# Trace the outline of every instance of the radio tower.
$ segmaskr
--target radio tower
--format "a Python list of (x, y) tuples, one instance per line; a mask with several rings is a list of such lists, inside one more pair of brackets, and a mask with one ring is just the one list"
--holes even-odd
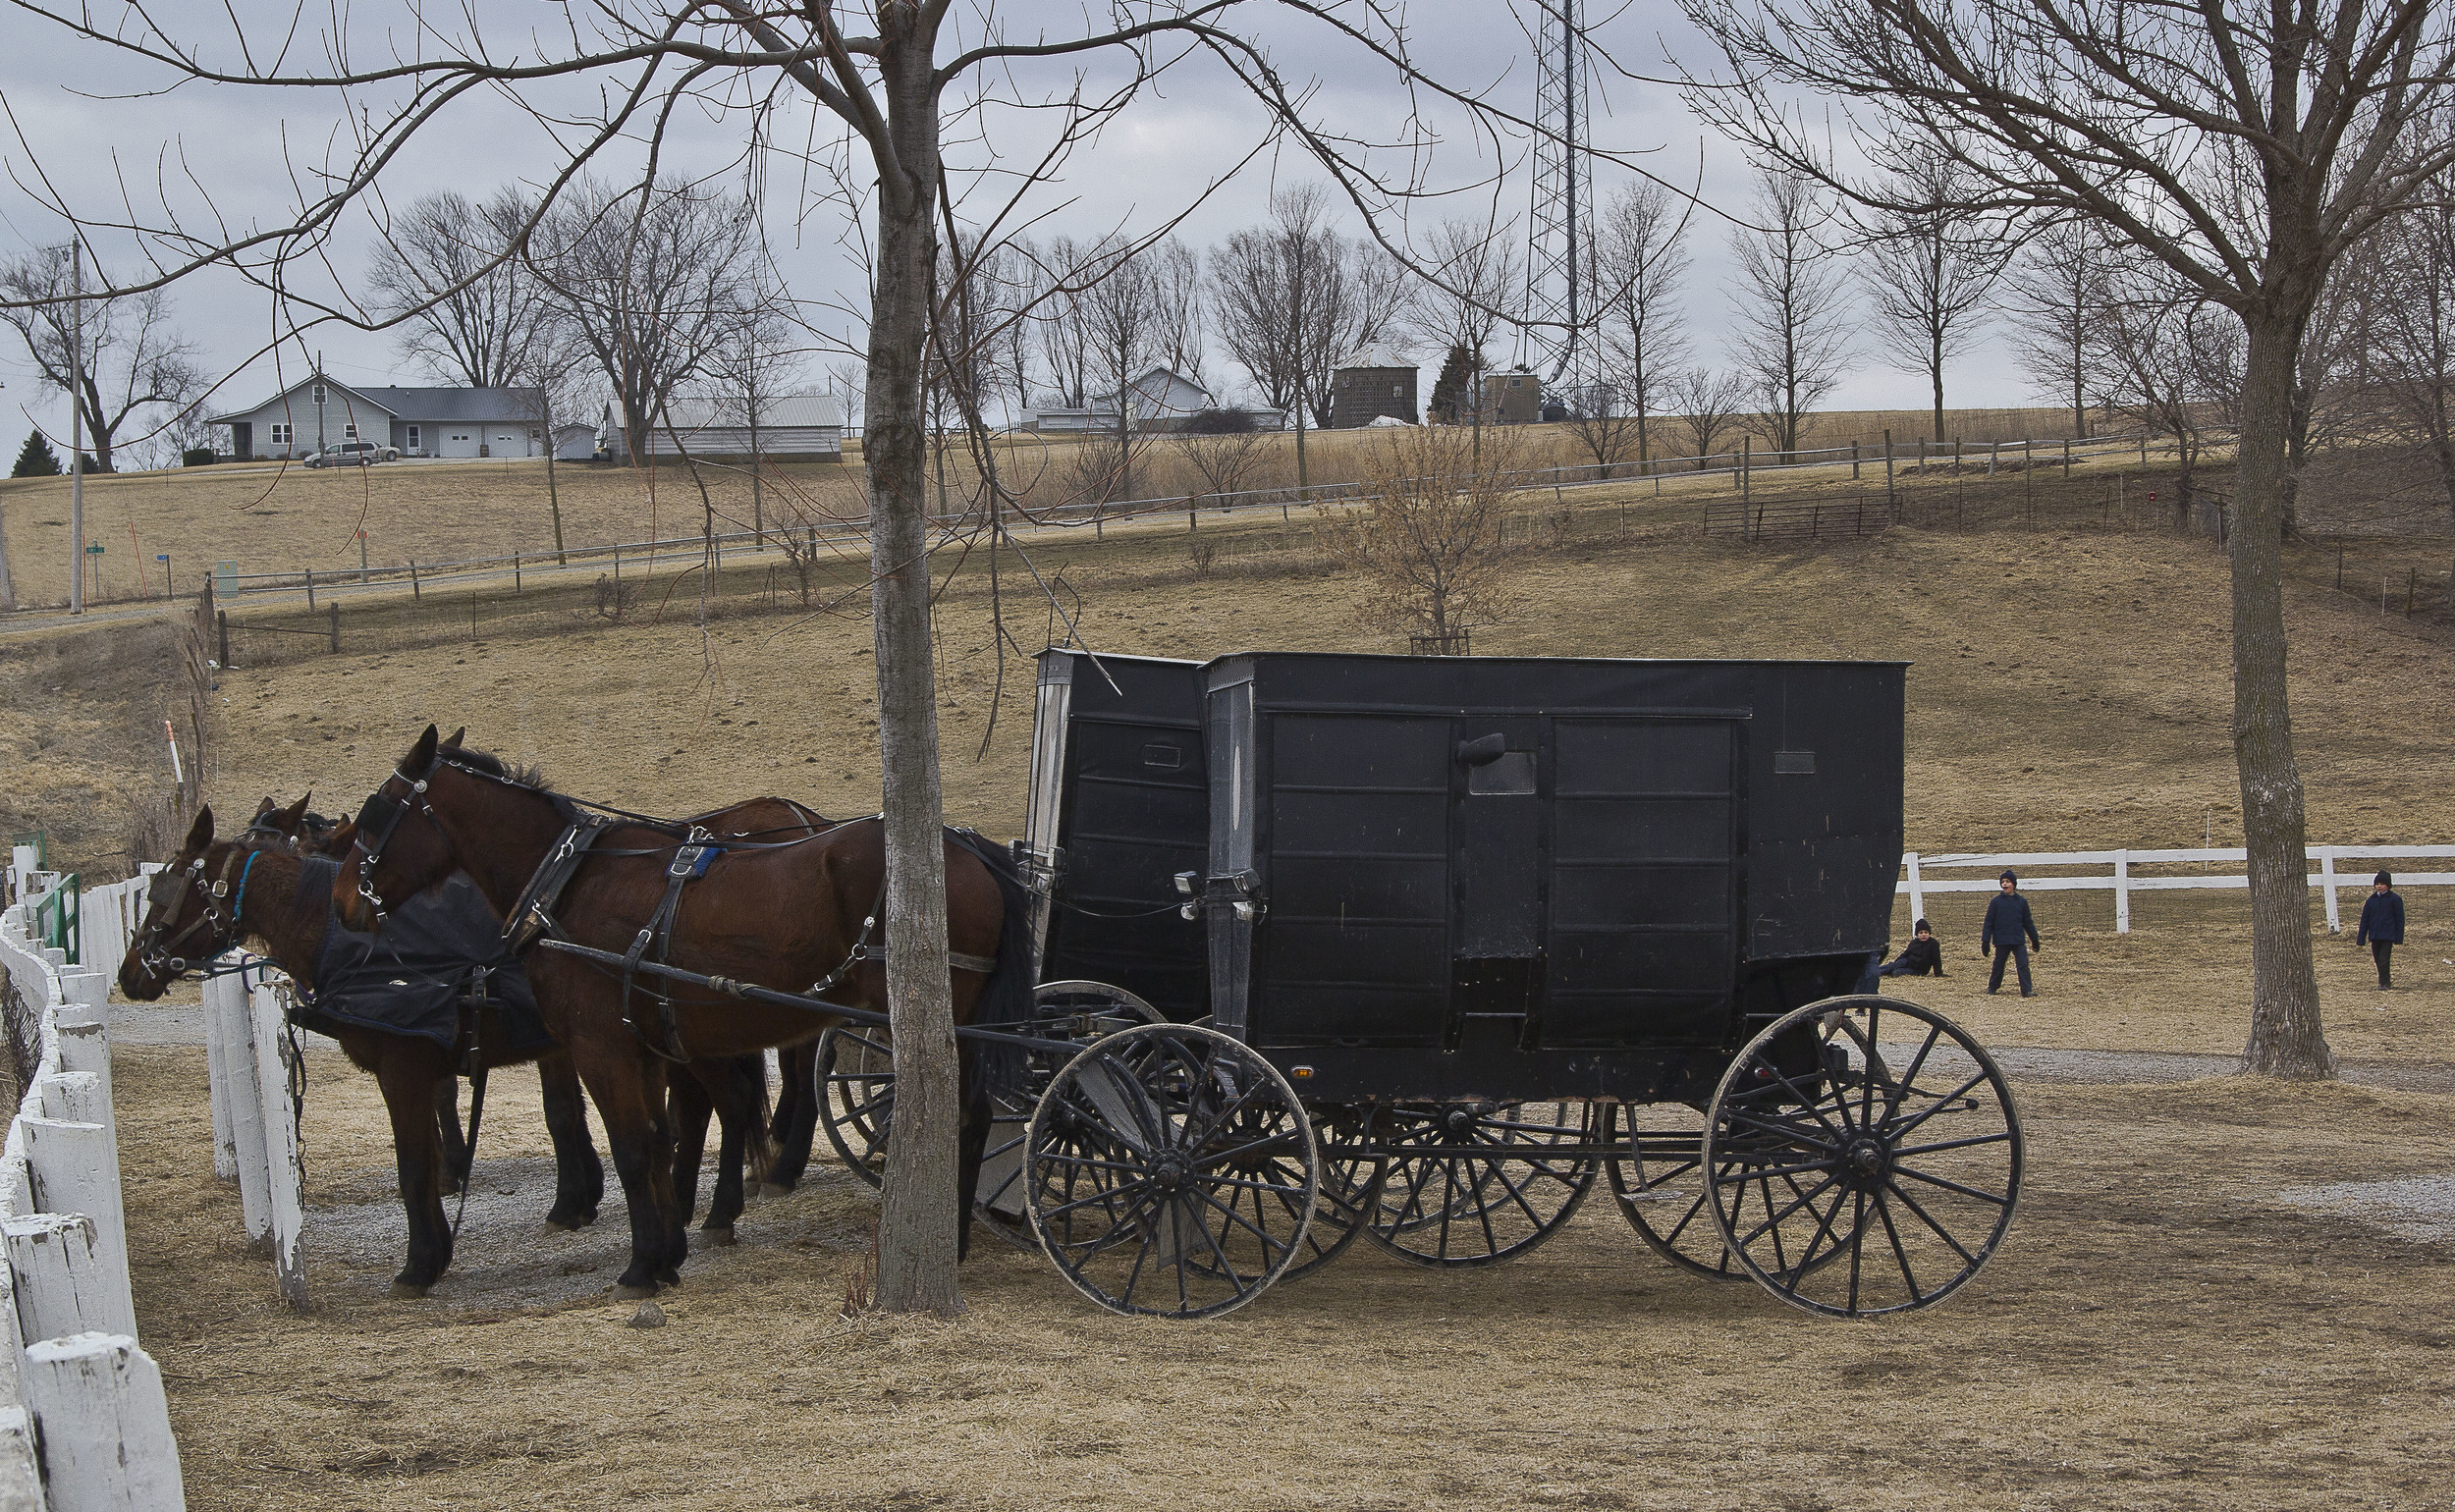
[(1589, 330), (1598, 308), (1592, 230), (1594, 198), (1589, 137), (1589, 71), (1584, 42), (1584, 0), (1540, 0), (1542, 14), (1537, 46), (1537, 138), (1530, 221), (1527, 313), (1533, 370), (1542, 375), (1548, 393), (1568, 394), (1582, 389), (1597, 379)]

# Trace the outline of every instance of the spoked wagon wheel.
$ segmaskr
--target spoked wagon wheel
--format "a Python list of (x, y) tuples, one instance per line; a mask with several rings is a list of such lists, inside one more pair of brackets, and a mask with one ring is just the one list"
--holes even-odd
[(1582, 1154), (1549, 1154), (1554, 1147), (1587, 1144), (1594, 1112), (1585, 1104), (1561, 1102), (1489, 1104), (1400, 1105), (1384, 1114), (1382, 1143), (1394, 1150), (1369, 1233), (1374, 1243), (1405, 1260), (1432, 1268), (1490, 1265), (1524, 1253), (1550, 1237), (1573, 1215), (1593, 1183), (1598, 1161)]
[(1729, 1253), (1708, 1209), (1713, 1194), (1702, 1172), (1705, 1115), (1681, 1104), (1608, 1107), (1603, 1114), (1603, 1137), (1609, 1142), (1626, 1141), (1628, 1155), (1606, 1160), (1603, 1167), (1614, 1205), (1652, 1251), (1686, 1270), (1716, 1279), (1743, 1281), (1750, 1277)]
[(1384, 1194), (1390, 1166), (1386, 1157), (1367, 1153), (1372, 1143), (1373, 1108), (1340, 1107), (1317, 1112), (1314, 1127), (1321, 1162), (1319, 1188), (1310, 1222), (1305, 1231), (1298, 1258), (1282, 1278), (1290, 1281), (1313, 1273), (1351, 1246), (1364, 1233)]
[[(1055, 1052), (1027, 1052), (1021, 1085), (993, 1093), (993, 1122), (984, 1153), (974, 1203), (983, 1227), (1025, 1249), (1039, 1248), (1026, 1214), (1024, 1150), (1029, 1122), (1048, 1084), (1068, 1056)], [(1145, 1000), (1120, 987), (1091, 981), (1064, 981), (1042, 985), (1034, 991), (1034, 1017), (1011, 1031), (1035, 1038), (1071, 1040), (1086, 1045), (1117, 1030), (1160, 1021), (1161, 1014)]]
[(816, 1057), (817, 1112), (828, 1140), (850, 1172), (874, 1187), (881, 1185), (894, 1098), (892, 1040), (886, 1028), (846, 1025), (827, 1031), (821, 1038)]
[(1930, 1305), (1970, 1279), (1996, 1249), (2014, 1216), (2024, 1147), (2015, 1108), (2001, 1074), (1980, 1044), (1952, 1022), (1912, 1002), (1869, 997), (1833, 999), (1792, 1012), (1760, 1034), (1727, 1069), (1712, 1105), (1704, 1158), (1713, 1199), (1708, 1206), (1723, 1242), (1749, 1273), (1785, 1302), (1822, 1315), (1859, 1317)]
[(1161, 1023), (1123, 1030), (1097, 1042), (1056, 1073), (1029, 1126), (1026, 1192), (1034, 1229), (1067, 1280), (1103, 1308), (1124, 1313), (1190, 1319), (1221, 1315), (1252, 1300), (1299, 1259), (1319, 1190), (1320, 1161), (1312, 1123), (1283, 1076), (1228, 1035), (1191, 1026)]

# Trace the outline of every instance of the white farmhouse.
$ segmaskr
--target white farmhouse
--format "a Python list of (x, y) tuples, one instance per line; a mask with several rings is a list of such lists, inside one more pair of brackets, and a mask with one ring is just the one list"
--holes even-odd
[[(1122, 387), (1135, 430), (1168, 431), (1182, 429), (1195, 414), (1220, 407), (1213, 396), (1198, 382), (1164, 367), (1153, 367)], [(1042, 434), (1115, 433), (1119, 427), (1118, 394), (1113, 392), (1090, 396), (1088, 405), (1079, 407), (1046, 406), (1025, 412), (1019, 428)], [(1278, 429), (1279, 419), (1274, 411), (1254, 410), (1257, 425), (1265, 429)]]
[(236, 460), (303, 459), (347, 441), (366, 440), (392, 446), (405, 457), (478, 458), (537, 457), (545, 454), (544, 424), (535, 389), (445, 387), (425, 388), (351, 386), (314, 374), (250, 409), (210, 417), (210, 424), (230, 427), (229, 455)]

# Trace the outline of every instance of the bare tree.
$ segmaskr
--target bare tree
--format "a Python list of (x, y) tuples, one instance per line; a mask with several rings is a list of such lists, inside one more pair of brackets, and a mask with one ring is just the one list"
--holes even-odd
[(1272, 195), (1270, 224), (1233, 233), (1210, 257), (1210, 299), (1221, 343), (1270, 404), (1291, 416), (1295, 423), (1298, 487), (1308, 483), (1305, 428), (1328, 423), (1336, 367), (1345, 357), (1391, 331), (1401, 308), (1402, 287), (1398, 266), (1376, 246), (1348, 244), (1331, 224), (1331, 195), (1317, 183), (1280, 189)]
[(479, 388), (511, 386), (524, 350), (552, 314), (540, 285), (519, 259), (517, 239), (536, 208), (519, 189), (507, 186), (481, 204), (453, 189), (423, 194), (403, 214), (382, 224), (368, 272), (369, 308), (382, 319), (399, 321), (397, 347), (406, 358), (438, 378)]
[(1799, 173), (1769, 169), (1759, 173), (1757, 195), (1731, 243), (1740, 278), (1732, 351), (1749, 386), (1755, 426), (1784, 459), (1798, 450), (1809, 416), (1837, 386), (1849, 366), (1848, 330), (1841, 319), (1849, 288), (1837, 258), (1821, 237), (1830, 214), (1812, 180)]
[(746, 463), (750, 483), (753, 532), (760, 541), (766, 541), (766, 469), (761, 429), (771, 404), (794, 380), (805, 353), (795, 346), (794, 308), (763, 247), (754, 257), (736, 288), (739, 304), (704, 364), (711, 395), (727, 403), (739, 402), (749, 454)]
[(1965, 212), (1968, 195), (1965, 171), (1943, 150), (1921, 148), (1907, 152), (1896, 176), (1895, 201), (1872, 215), (1870, 257), (1861, 270), (1870, 295), (1873, 323), (1882, 350), (1906, 370), (1923, 373), (1931, 384), (1933, 440), (1943, 440), (1945, 366), (1968, 351), (1991, 313), (1990, 302), (2014, 243), (1997, 227)]
[(1053, 238), (1037, 259), (1038, 278), (1032, 296), (1037, 311), (1035, 326), (1043, 364), (1056, 406), (1079, 408), (1088, 405), (1092, 375), (1092, 356), (1082, 314), (1083, 290), (1097, 278), (1102, 265), (1101, 243), (1084, 243), (1064, 236)]
[[(1599, 323), (1601, 354), (1619, 405), (1634, 420), (1638, 456), (1651, 456), (1649, 420), (1661, 407), (1668, 378), (1690, 355), (1684, 329), (1683, 285), (1691, 264), (1684, 243), (1690, 205), (1654, 182), (1640, 179), (1618, 189), (1606, 206), (1596, 236), (1599, 287), (1605, 302)], [(1571, 403), (1572, 423), (1580, 405)]]
[(2176, 529), (2188, 529), (2198, 485), (2197, 470), (2210, 431), (2229, 432), (2237, 414), (2240, 390), (2238, 323), (2153, 268), (2112, 280), (2097, 317), (2112, 371), (2108, 392), (2115, 405), (2131, 410), (2145, 431), (2173, 438), (2179, 473), (2173, 505)]
[(2422, 449), (2451, 513), (2455, 511), (2455, 197), (2441, 192), (2381, 226), (2365, 244), (2358, 265), (2372, 297), (2368, 335), (2369, 379), (2389, 428)]
[(2029, 239), (2007, 276), (2015, 297), (2010, 308), (2014, 349), (2041, 389), (2069, 403), (2074, 437), (2090, 436), (2089, 411), (2100, 392), (2108, 358), (2103, 322), (2113, 262), (2101, 224), (2084, 217), (2055, 218)]
[[(2378, 223), (2420, 197), (2455, 156), (2455, 140), (2423, 125), (2455, 86), (2455, 41), (2433, 0), (2305, 0), (2299, 5), (2213, 0), (2189, 7), (2083, 0), (1682, 0), (1684, 10), (1721, 51), (1729, 73), (1688, 92), (1693, 106), (1762, 155), (1869, 202), (1882, 202), (1881, 188), (1836, 168), (1832, 150), (1842, 133), (1877, 162), (1907, 140), (1946, 147), (1973, 173), (1973, 208), (2085, 216), (2103, 223), (2135, 257), (2155, 263), (2239, 319), (2246, 334), (2231, 558), (2235, 710), (2233, 725), (2253, 906), (2254, 999), (2244, 1064), (2256, 1073), (2330, 1075), (2311, 951), (2304, 787), (2292, 741), (2282, 594), (2288, 418), (2302, 335), (2333, 266)], [(1800, 93), (1823, 95), (1833, 115), (1798, 109)]]
[(1480, 430), (1485, 418), (1483, 380), (1487, 362), (1485, 350), (1522, 304), (1524, 281), (1516, 242), (1505, 225), (1453, 217), (1437, 225), (1427, 239), (1424, 260), (1433, 277), (1417, 282), (1405, 309), (1405, 324), (1425, 346), (1447, 352), (1461, 351), (1467, 355), (1463, 407), (1480, 452)]
[(82, 414), (95, 470), (111, 473), (122, 431), (132, 423), (167, 422), (204, 390), (209, 380), (195, 358), (195, 347), (173, 326), (169, 293), (159, 289), (117, 297), (89, 295), (82, 298), (82, 342), (71, 338), (80, 325), (72, 298), (71, 253), (63, 249), (33, 251), (0, 265), (0, 313), (17, 333), (44, 385), (70, 397)]
[(736, 329), (757, 248), (754, 222), (745, 203), (716, 190), (671, 181), (627, 189), (585, 178), (568, 189), (530, 238), (531, 261), (559, 314), (593, 351), (620, 405), (626, 452), (635, 464), (648, 460), (650, 428), (662, 422), (667, 403), (682, 384), (704, 374)]
[(1696, 366), (1674, 371), (1668, 380), (1668, 402), (1689, 432), (1700, 471), (1705, 470), (1706, 459), (1715, 454), (1718, 438), (1734, 424), (1747, 401), (1747, 384), (1738, 373)]
[[(1223, 410), (1197, 415), (1173, 438), (1173, 448), (1201, 482), (1203, 496), (1230, 495), (1242, 491), (1269, 456), (1267, 441), (1246, 410)], [(1198, 498), (1187, 500), (1188, 529), (1198, 529)]]
[(1603, 478), (1609, 479), (1614, 466), (1643, 453), (1644, 419), (1628, 397), (1635, 382), (1614, 372), (1613, 377), (1575, 388), (1565, 395), (1563, 424), (1571, 436), (1592, 458)]
[(1358, 621), (1369, 627), (1434, 637), (1446, 647), (1474, 625), (1501, 619), (1514, 604), (1513, 580), (1531, 552), (1506, 542), (1507, 489), (1502, 480), (1513, 459), (1503, 455), (1488, 467), (1476, 461), (1474, 433), (1453, 427), (1425, 426), (1393, 431), (1364, 449), (1358, 469), (1363, 502), (1323, 513), (1317, 537), (1334, 562), (1365, 578), (1368, 593), (1358, 608)]

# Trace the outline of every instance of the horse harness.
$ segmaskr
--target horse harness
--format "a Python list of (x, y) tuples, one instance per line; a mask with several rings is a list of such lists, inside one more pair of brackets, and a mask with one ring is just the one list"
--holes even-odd
[[(693, 1058), (680, 1035), (675, 995), (663, 987), (644, 986), (638, 981), (640, 964), (669, 965), (673, 928), (685, 887), (705, 876), (715, 861), (732, 849), (768, 849), (799, 840), (735, 847), (720, 844), (708, 830), (694, 822), (675, 847), (665, 869), (666, 886), (654, 910), (636, 931), (619, 966), (624, 1021), (647, 1051), (677, 1064)], [(574, 817), (548, 851), (507, 918), (503, 937), (512, 949), (524, 952), (542, 939), (569, 939), (552, 913), (583, 862), (593, 854), (606, 857), (659, 855), (663, 849), (611, 851), (596, 848), (605, 832), (620, 820), (594, 813)], [(884, 884), (846, 957), (805, 991), (812, 997), (834, 988), (866, 962), (885, 960), (885, 946), (875, 943), (885, 899)], [(985, 974), (996, 969), (993, 958), (950, 951), (952, 968)], [(637, 1010), (643, 998), (657, 1006), (656, 1020), (651, 1026)]]
[[(168, 971), (174, 975), (184, 975), (190, 966), (187, 958), (172, 953), (200, 929), (209, 931), (207, 962), (223, 953), (237, 938), (247, 883), (258, 853), (253, 847), (234, 847), (227, 856), (218, 876), (208, 884), (203, 879), (205, 860), (200, 854), (186, 867), (188, 882), (203, 899), (202, 911), (176, 934), (164, 939), (159, 937), (160, 926), (148, 920), (138, 938), (137, 961), (149, 971)], [(221, 911), (220, 902), (225, 896), (232, 899), (227, 918)], [(237, 871), (235, 893), (232, 874)]]

